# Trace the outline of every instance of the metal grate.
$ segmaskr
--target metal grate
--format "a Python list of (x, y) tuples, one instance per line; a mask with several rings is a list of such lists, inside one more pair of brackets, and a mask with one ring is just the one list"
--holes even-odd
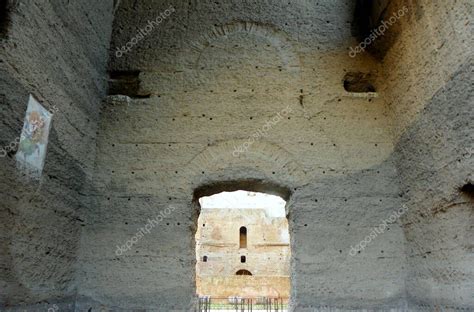
[(225, 298), (223, 297), (213, 297), (207, 296), (205, 297), (199, 297), (198, 310), (200, 312), (224, 312), (228, 311), (243, 312), (284, 312), (288, 311), (288, 298), (268, 298), (264, 297), (256, 298), (230, 297)]

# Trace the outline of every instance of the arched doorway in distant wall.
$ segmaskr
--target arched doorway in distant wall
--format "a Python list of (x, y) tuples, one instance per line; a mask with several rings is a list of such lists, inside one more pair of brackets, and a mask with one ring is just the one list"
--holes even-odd
[(244, 269), (240, 269), (242, 270), (237, 271), (235, 275), (244, 276), (250, 276), (253, 274), (249, 271)]

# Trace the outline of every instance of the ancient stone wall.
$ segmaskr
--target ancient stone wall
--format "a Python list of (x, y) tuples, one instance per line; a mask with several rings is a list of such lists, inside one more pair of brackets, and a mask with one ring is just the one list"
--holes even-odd
[(250, 298), (255, 300), (259, 298), (270, 298), (274, 299), (278, 298), (286, 303), (290, 297), (290, 280), (288, 277), (268, 276), (237, 276), (227, 277), (209, 276), (198, 279), (197, 284), (200, 293), (205, 294), (210, 294), (211, 298), (214, 298), (214, 302), (220, 302), (227, 303), (229, 301), (225, 299), (238, 297), (245, 298)]
[[(344, 311), (365, 310), (418, 311), (473, 309), (473, 196), (472, 153), (473, 7), (471, 1), (378, 1), (371, 20), (386, 19), (405, 6), (408, 10), (374, 45), (375, 57), (369, 53), (349, 54), (359, 43), (354, 30), (355, 0), (244, 1), (240, 0), (141, 1), (31, 0), (0, 2), (0, 143), (7, 147), (20, 133), (30, 92), (48, 109), (56, 110), (42, 180), (30, 180), (15, 168), (14, 151), (0, 160), (0, 309), (48, 309), (53, 302), (64, 311), (130, 310), (189, 311), (195, 306), (195, 236), (200, 209), (195, 191), (207, 193), (225, 184), (226, 189), (266, 190), (285, 196), (291, 243), (291, 309), (306, 312), (322, 307)], [(106, 95), (105, 72), (114, 12), (110, 70), (111, 94), (102, 108), (101, 101)]]
[(394, 138), (396, 142), (397, 167), (399, 172), (404, 201), (408, 208), (408, 213), (402, 218), (407, 242), (407, 255), (409, 270), (406, 283), (410, 309), (431, 311), (437, 309), (474, 309), (473, 280), (474, 279), (472, 246), (474, 215), (473, 193), (461, 190), (463, 186), (473, 182), (473, 153), (474, 149), (473, 130), (473, 62), (472, 55), (474, 42), (472, 21), (473, 5), (468, 1), (451, 2), (447, 1), (393, 1), (392, 6), (394, 11), (406, 5), (409, 14), (397, 24), (397, 39), (387, 53), (382, 63), (383, 73), (378, 79), (394, 122)]
[[(76, 262), (81, 229), (88, 224), (81, 215), (87, 204), (88, 185), (92, 179), (95, 151), (95, 140), (101, 104), (107, 88), (105, 77), (112, 20), (112, 1), (58, 1), (60, 0), (1, 1), (0, 64), (0, 145), (13, 147), (5, 157), (0, 158), (0, 291), (0, 310), (4, 311), (16, 306), (21, 311), (45, 311), (55, 305), (63, 311), (73, 311), (76, 291)], [(33, 94), (48, 110), (56, 112), (53, 118), (45, 167), (41, 180), (30, 180), (16, 169), (14, 153), (16, 148), (13, 144), (20, 135), (29, 95)]]
[[(110, 98), (102, 113), (96, 172), (95, 211), (88, 217), (94, 223), (83, 232), (82, 267), (80, 294), (85, 306), (92, 304), (125, 309), (146, 308), (168, 311), (190, 309), (195, 297), (195, 263), (194, 236), (199, 208), (193, 201), (194, 190), (199, 187), (224, 181), (250, 180), (279, 186), (290, 194), (288, 210), (291, 239), (291, 292), (294, 308), (298, 311), (308, 311), (324, 305), (341, 308), (404, 307), (405, 252), (403, 231), (396, 221), (359, 253), (350, 255), (351, 245), (356, 246), (387, 218), (401, 207), (396, 170), (392, 153), (394, 147), (389, 127), (391, 123), (383, 98), (344, 91), (343, 79), (347, 72), (373, 73), (379, 70), (377, 63), (367, 56), (350, 58), (347, 47), (356, 43), (350, 32), (355, 2), (346, 0), (328, 1), (278, 1), (246, 2), (236, 1), (151, 2), (121, 1), (114, 28), (111, 70), (118, 74), (134, 76), (139, 85), (131, 99)], [(135, 45), (130, 42), (152, 20), (156, 21), (167, 9), (169, 14)], [(147, 224), (150, 217), (161, 221), (143, 236), (136, 232)], [(115, 251), (129, 241), (131, 248), (118, 256)], [(128, 44), (130, 52), (119, 54), (116, 49)]]

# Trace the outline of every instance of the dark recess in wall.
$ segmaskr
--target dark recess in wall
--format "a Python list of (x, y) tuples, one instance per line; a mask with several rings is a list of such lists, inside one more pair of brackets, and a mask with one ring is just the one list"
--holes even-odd
[[(366, 46), (365, 51), (371, 54), (377, 59), (382, 60), (395, 42), (401, 30), (400, 21), (397, 20), (393, 25), (382, 31), (379, 27), (401, 8), (401, 4), (403, 1), (398, 2), (387, 0), (357, 0), (355, 7), (354, 16), (352, 26), (352, 35), (357, 38), (359, 42), (362, 42), (368, 38), (371, 38), (370, 43)], [(376, 39), (372, 40), (375, 34)], [(379, 28), (378, 32), (374, 31)]]
[(125, 95), (134, 98), (148, 98), (148, 95), (139, 94), (139, 89), (140, 83), (139, 79), (140, 71), (113, 71), (109, 73), (109, 95)]
[(372, 10), (372, 0), (357, 0), (355, 8), (353, 24), (352, 25), (352, 35), (362, 41), (370, 32), (372, 28), (371, 16)]
[(343, 83), (344, 85), (344, 89), (348, 92), (355, 92), (359, 93), (372, 92), (376, 92), (375, 88), (371, 82), (371, 75), (367, 73), (355, 72), (350, 72), (345, 75)]
[(462, 193), (474, 199), (474, 184), (471, 183), (471, 181), (460, 188), (461, 193)]
[(8, 0), (0, 0), (0, 39), (2, 39), (6, 38), (8, 33), (9, 19), (9, 15)]

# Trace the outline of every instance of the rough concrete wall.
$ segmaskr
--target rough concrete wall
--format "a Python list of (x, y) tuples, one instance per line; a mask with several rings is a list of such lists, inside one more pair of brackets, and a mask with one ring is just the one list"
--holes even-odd
[(45, 167), (40, 180), (30, 180), (17, 170), (13, 153), (0, 160), (0, 216), (2, 223), (0, 230), (0, 309), (13, 309), (20, 304), (22, 310), (46, 310), (55, 304), (63, 311), (73, 310), (75, 295), (75, 268), (81, 228), (84, 223), (80, 216), (81, 210), (87, 202), (83, 185), (90, 184), (94, 160), (95, 140), (100, 107), (106, 90), (105, 76), (112, 21), (112, 1), (39, 1), (9, 1), (8, 24), (0, 42), (0, 142), (2, 146), (7, 145), (20, 135), (29, 94), (34, 94), (47, 109), (57, 108), (52, 125)]
[[(413, 122), (431, 99), (451, 78), (466, 61), (473, 51), (474, 40), (472, 35), (473, 29), (472, 21), (473, 11), (473, 4), (468, 1), (453, 2), (449, 1), (434, 1), (423, 0), (414, 2), (398, 0), (390, 7), (395, 11), (404, 6), (408, 7), (408, 13), (387, 32), (394, 31), (399, 32), (396, 42), (392, 46), (382, 62), (383, 74), (379, 82), (380, 90), (384, 95), (394, 121), (394, 134), (397, 139)], [(392, 12), (388, 12), (385, 16), (391, 16)]]
[(463, 185), (474, 182), (474, 159), (473, 154), (474, 146), (472, 121), (474, 117), (472, 102), (474, 91), (472, 86), (473, 74), (473, 65), (472, 60), (456, 72), (453, 77), (427, 104), (423, 112), (402, 136), (397, 146), (399, 154), (399, 167), (404, 189), (404, 197), (408, 206), (413, 208), (404, 221), (410, 270), (407, 288), (414, 309), (421, 307), (431, 310), (438, 306), (444, 309), (455, 308), (474, 309), (474, 256), (472, 243), (474, 238), (474, 195), (460, 191)]
[[(140, 71), (137, 94), (151, 98), (126, 100), (114, 99), (103, 109), (97, 160), (96, 204), (87, 217), (81, 253), (80, 308), (105, 306), (125, 310), (144, 308), (162, 311), (185, 310), (191, 308), (195, 291), (195, 259), (194, 238), (198, 209), (193, 202), (194, 188), (214, 182), (251, 179), (284, 187), (292, 192), (288, 207), (292, 247), (291, 282), (294, 311), (309, 311), (324, 305), (344, 309), (383, 308), (403, 309), (404, 305), (405, 254), (403, 231), (396, 221), (364, 250), (354, 256), (349, 255), (350, 249), (401, 206), (394, 161), (391, 155), (394, 147), (387, 127), (390, 123), (383, 99), (348, 93), (343, 88), (342, 80), (347, 71), (376, 71), (379, 67), (368, 58), (349, 58), (347, 47), (355, 42), (350, 30), (354, 3), (348, 0), (326, 1), (270, 1), (246, 2), (236, 1), (192, 1), (188, 2), (122, 1), (114, 29), (113, 43), (117, 46), (125, 45), (149, 19), (158, 16), (173, 3), (176, 11), (123, 56), (112, 61), (111, 69), (115, 71)], [(156, 216), (158, 223), (144, 236), (136, 233)], [(116, 254), (117, 247), (134, 238), (133, 246), (120, 256)], [(248, 151), (238, 152), (234, 147), (249, 146)], [(273, 118), (279, 121), (270, 127), (267, 121)], [(266, 130), (266, 137), (251, 137)]]
[(397, 142), (396, 155), (405, 202), (409, 209), (403, 220), (407, 244), (407, 257), (410, 268), (407, 281), (407, 291), (411, 311), (432, 311), (438, 309), (474, 309), (474, 255), (472, 249), (474, 203), (472, 197), (459, 191), (462, 186), (473, 181), (473, 88), (472, 84), (473, 78), (473, 3), (468, 1), (423, 1), (409, 2), (398, 1), (398, 7), (407, 5), (409, 9), (408, 17), (401, 19), (397, 41), (388, 52), (383, 62), (384, 74), (379, 81), (394, 120), (394, 137)]

